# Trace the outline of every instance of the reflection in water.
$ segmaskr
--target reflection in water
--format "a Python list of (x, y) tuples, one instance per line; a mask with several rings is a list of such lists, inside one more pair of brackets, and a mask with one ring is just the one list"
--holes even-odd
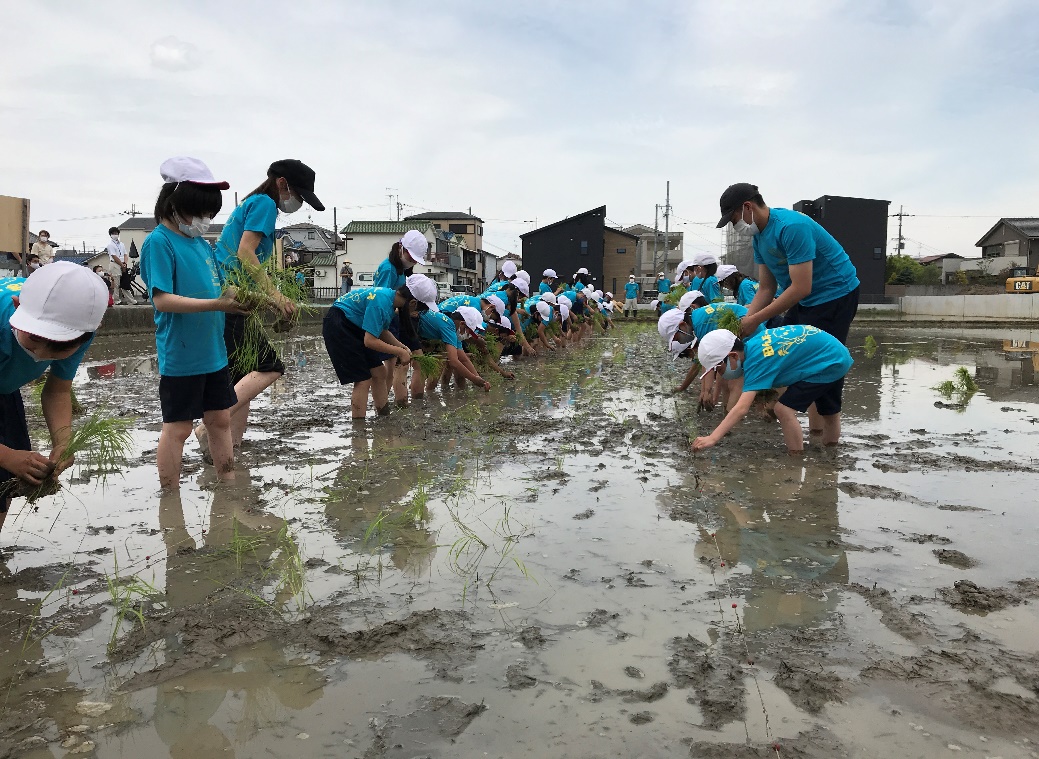
[(848, 565), (841, 538), (837, 512), (839, 467), (835, 462), (782, 458), (743, 466), (738, 473), (727, 475), (724, 489), (733, 494), (719, 510), (724, 523), (711, 539), (709, 532), (701, 530), (698, 554), (724, 561), (730, 569), (742, 565), (750, 569), (751, 579), (745, 600), (744, 621), (750, 631), (781, 625), (810, 626), (821, 623), (836, 606), (840, 594), (805, 588), (805, 583), (819, 581), (846, 585), (848, 578)]
[(118, 360), (103, 364), (87, 366), (86, 371), (87, 377), (92, 380), (100, 380), (137, 375), (146, 376), (155, 376), (158, 372), (157, 358), (153, 356), (146, 356), (135, 358)]

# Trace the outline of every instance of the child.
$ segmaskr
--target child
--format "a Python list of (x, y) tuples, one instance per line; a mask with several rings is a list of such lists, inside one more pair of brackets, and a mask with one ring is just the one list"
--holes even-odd
[(153, 216), (158, 224), (145, 240), (141, 252), (141, 275), (153, 304), (160, 378), (159, 392), (163, 421), (157, 451), (157, 467), (162, 490), (179, 491), (184, 442), (191, 433), (196, 419), (202, 418), (208, 431), (212, 459), (220, 479), (234, 480), (230, 411), (237, 399), (231, 385), (224, 336), (224, 313), (244, 315), (248, 311), (236, 302), (234, 291), (223, 292), (215, 251), (202, 237), (222, 205), (221, 190), (228, 189), (228, 183), (217, 181), (202, 160), (178, 156), (163, 163), (159, 171), (165, 183), (157, 198)]
[[(410, 230), (392, 247), (389, 256), (378, 265), (372, 285), (377, 288), (387, 288), (395, 291), (404, 285), (407, 277), (413, 275), (414, 265), (424, 265), (429, 248), (429, 244), (423, 234), (415, 230)], [(386, 398), (392, 385), (397, 405), (402, 406), (407, 405), (408, 391), (406, 381), (407, 373), (406, 369), (397, 369), (397, 356), (387, 353), (382, 356), (386, 370), (383, 381), (386, 385)], [(405, 337), (404, 344), (410, 350), (421, 349), (414, 329), (402, 331), (400, 316), (395, 314), (388, 329), (395, 338)], [(435, 294), (431, 300), (435, 301)]]
[(716, 276), (720, 286), (731, 291), (735, 298), (737, 304), (745, 307), (749, 305), (757, 292), (759, 283), (738, 271), (737, 267), (729, 264), (718, 265)]
[(694, 256), (692, 271), (693, 276), (689, 289), (700, 290), (709, 304), (722, 299), (718, 280), (715, 275), (718, 267), (718, 258), (711, 253), (701, 253)]
[[(481, 377), (464, 351), (455, 320), (447, 313), (429, 310), (419, 315), (418, 324), (418, 334), (421, 339), (441, 341), (445, 345), (446, 361), (445, 374), (449, 375), (453, 374), (469, 380), (489, 391), (491, 385)], [(432, 390), (440, 377), (425, 377), (425, 387), (421, 386), (421, 373), (414, 371), (412, 381), (412, 397), (421, 397), (424, 390)], [(414, 375), (420, 376), (417, 383)]]
[[(314, 194), (315, 171), (297, 159), (283, 159), (270, 164), (265, 181), (245, 197), (231, 213), (224, 225), (216, 247), (217, 258), (223, 275), (236, 270), (243, 270), (274, 302), (286, 318), (292, 315), (296, 304), (276, 289), (264, 267), (274, 251), (274, 235), (278, 211), (294, 213), (306, 202), (317, 211), (324, 211), (324, 206)], [(225, 317), (224, 340), (230, 366), (230, 377), (238, 400), (230, 411), (232, 423), (232, 442), (236, 447), (241, 444), (247, 426), (252, 400), (284, 374), (285, 368), (272, 345), (263, 335), (249, 337), (258, 344), (250, 347), (248, 360), (244, 357), (243, 345), (246, 341), (245, 316), (230, 314)], [(208, 441), (204, 423), (194, 430), (204, 454), (208, 454)]]
[(390, 325), (396, 315), (403, 338), (420, 350), (420, 343), (412, 320), (425, 310), (438, 311), (435, 301), (437, 291), (435, 282), (424, 275), (413, 274), (405, 278), (405, 284), (395, 290), (381, 287), (357, 288), (337, 299), (324, 318), (322, 332), (325, 346), (341, 385), (353, 384), (351, 399), (351, 414), (354, 421), (365, 419), (369, 391), (372, 396), (376, 412), (381, 416), (389, 413), (388, 398), (387, 369), (383, 356), (389, 353), (405, 367), (411, 362), (411, 350), (391, 332)]
[[(55, 476), (73, 463), (71, 459), (60, 461), (71, 431), (72, 415), (72, 380), (106, 310), (109, 295), (104, 283), (88, 269), (68, 262), (56, 262), (41, 268), (27, 278), (0, 278), (0, 528), (13, 497), (11, 490), (18, 480), (31, 486), (38, 486), (49, 476)], [(43, 390), (42, 406), (53, 446), (48, 457), (32, 451), (20, 388), (49, 371)]]
[(699, 341), (698, 356), (700, 364), (705, 368), (703, 376), (717, 367), (721, 368), (726, 379), (743, 378), (743, 391), (738, 401), (710, 436), (696, 438), (692, 445), (693, 451), (700, 451), (715, 445), (747, 414), (758, 392), (781, 387), (787, 388), (775, 405), (774, 412), (780, 423), (788, 451), (794, 454), (803, 450), (803, 431), (795, 412), (804, 412), (814, 403), (823, 421), (823, 444), (835, 445), (839, 442), (841, 402), (844, 379), (853, 362), (849, 351), (837, 338), (815, 327), (804, 325), (792, 325), (763, 331), (743, 341), (727, 330), (714, 330)]
[(549, 268), (544, 270), (542, 281), (539, 286), (539, 292), (542, 293), (555, 291), (555, 282), (557, 278), (557, 274), (554, 269)]

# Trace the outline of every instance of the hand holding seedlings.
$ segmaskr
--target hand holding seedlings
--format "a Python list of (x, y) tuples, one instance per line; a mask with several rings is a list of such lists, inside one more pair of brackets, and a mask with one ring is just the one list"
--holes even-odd
[(34, 451), (24, 451), (5, 448), (4, 455), (0, 460), (0, 465), (21, 480), (35, 486), (40, 485), (51, 473), (55, 468), (53, 463), (40, 454)]
[(217, 302), (218, 306), (217, 310), (236, 315), (248, 315), (256, 306), (256, 304), (238, 299), (238, 290), (233, 287), (229, 287), (218, 297)]

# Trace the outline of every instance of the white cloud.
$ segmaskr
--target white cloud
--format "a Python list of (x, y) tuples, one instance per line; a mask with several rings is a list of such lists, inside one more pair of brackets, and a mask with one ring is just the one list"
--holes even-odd
[(198, 49), (192, 44), (181, 40), (173, 36), (167, 36), (154, 42), (151, 46), (150, 57), (152, 65), (156, 68), (168, 71), (184, 71), (196, 68), (200, 63), (198, 59)]

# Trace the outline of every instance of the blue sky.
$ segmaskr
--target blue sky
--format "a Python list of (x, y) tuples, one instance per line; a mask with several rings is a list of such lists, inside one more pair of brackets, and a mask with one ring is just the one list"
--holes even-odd
[[(486, 220), (488, 250), (516, 249), (521, 231), (606, 203), (609, 218), (620, 224), (649, 223), (670, 179), (676, 227), (688, 233), (687, 243), (709, 249), (721, 240), (713, 226), (719, 193), (733, 181), (753, 181), (773, 206), (828, 194), (884, 198), (918, 215), (905, 221), (908, 253), (946, 251), (974, 255), (974, 243), (1001, 216), (1039, 215), (1036, 126), (1039, 121), (1039, 15), (1028, 0), (843, 2), (818, 0), (747, 2), (293, 2), (41, 2), (8, 4), (0, 37), (5, 63), (0, 69), (0, 193), (32, 198), (33, 229), (46, 225), (59, 241), (99, 245), (130, 203), (149, 210), (159, 187), (158, 165), (171, 154), (197, 155), (243, 195), (261, 181), (271, 160), (296, 156), (316, 168), (318, 194), (340, 220), (389, 217), (388, 191), (412, 209), (471, 209)], [(313, 219), (331, 225), (330, 211)], [(306, 210), (285, 220), (304, 221)]]

